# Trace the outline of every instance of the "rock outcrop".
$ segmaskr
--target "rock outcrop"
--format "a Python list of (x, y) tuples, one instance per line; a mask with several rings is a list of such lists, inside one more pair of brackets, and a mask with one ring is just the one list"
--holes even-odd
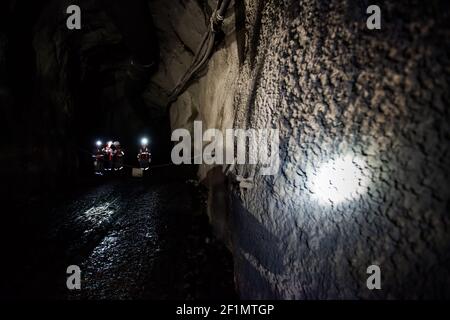
[[(225, 28), (227, 36), (210, 61), (208, 72), (179, 99), (172, 113), (172, 127), (189, 127), (194, 119), (202, 120), (206, 128), (275, 128), (280, 130), (281, 167), (278, 176), (261, 176), (256, 166), (238, 166), (232, 174), (255, 179), (253, 189), (240, 189), (227, 184), (227, 180), (210, 167), (202, 166), (198, 173), (210, 187), (210, 215), (212, 222), (229, 242), (234, 254), (237, 285), (243, 298), (327, 299), (344, 298), (428, 298), (449, 297), (449, 167), (449, 65), (449, 7), (441, 1), (380, 4), (382, 12), (382, 30), (367, 30), (366, 4), (352, 0), (338, 2), (238, 0), (230, 11)], [(363, 184), (350, 199), (339, 201), (322, 200), (315, 187), (322, 167), (350, 158), (356, 164)], [(367, 290), (367, 266), (379, 264), (382, 274), (382, 290)], [(186, 0), (186, 6), (197, 2)]]

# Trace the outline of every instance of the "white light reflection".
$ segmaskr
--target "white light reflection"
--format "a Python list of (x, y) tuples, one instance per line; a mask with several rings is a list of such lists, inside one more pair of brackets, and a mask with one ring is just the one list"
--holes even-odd
[(367, 167), (365, 163), (362, 159), (349, 156), (345, 156), (326, 162), (320, 166), (316, 176), (313, 179), (311, 187), (315, 197), (322, 202), (329, 203), (331, 202), (335, 204), (340, 203), (347, 200), (351, 200), (366, 192), (368, 180), (368, 175), (365, 171)]
[(114, 214), (118, 209), (116, 204), (115, 204), (117, 200), (113, 200), (112, 202), (104, 202), (98, 205), (93, 206), (77, 217), (77, 220), (81, 222), (87, 222), (95, 225), (99, 225), (108, 220), (111, 219)]

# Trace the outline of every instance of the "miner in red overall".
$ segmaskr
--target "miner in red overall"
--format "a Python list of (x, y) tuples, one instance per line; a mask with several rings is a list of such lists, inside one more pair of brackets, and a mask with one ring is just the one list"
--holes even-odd
[(108, 142), (103, 150), (104, 155), (105, 169), (105, 170), (110, 171), (112, 170), (113, 162), (113, 156), (112, 141)]
[(101, 141), (97, 141), (96, 144), (96, 148), (95, 152), (93, 156), (94, 160), (94, 166), (95, 174), (99, 175), (103, 175), (104, 165), (104, 153), (102, 147), (102, 143)]
[(151, 158), (151, 154), (150, 150), (148, 146), (148, 139), (144, 138), (141, 141), (141, 147), (139, 153), (137, 157), (139, 162), (140, 168), (144, 170), (148, 170), (150, 166)]
[(114, 170), (117, 171), (122, 170), (124, 161), (123, 163), (124, 152), (119, 141), (115, 141), (114, 144), (113, 156)]

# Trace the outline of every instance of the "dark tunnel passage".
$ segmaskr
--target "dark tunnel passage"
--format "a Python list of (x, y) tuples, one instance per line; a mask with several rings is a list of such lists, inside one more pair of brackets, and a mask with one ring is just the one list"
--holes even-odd
[[(0, 113), (3, 147), (0, 157), (1, 196), (0, 271), (6, 277), (0, 284), (0, 299), (120, 300), (314, 299), (448, 299), (450, 295), (450, 156), (450, 27), (450, 6), (445, 0), (380, 2), (381, 28), (369, 29), (369, 1), (273, 0), (115, 0), (37, 1), (7, 0), (0, 3)], [(75, 265), (82, 271), (81, 290), (67, 289), (67, 267)], [(381, 271), (381, 288), (369, 288), (369, 269), (376, 265)], [(108, 151), (108, 142), (120, 141), (123, 158), (118, 171), (116, 145)], [(73, 5), (80, 10), (80, 27), (68, 27), (77, 11), (67, 11)], [(183, 145), (173, 137), (188, 137), (181, 153), (175, 148)], [(142, 158), (143, 147), (149, 147), (151, 163)], [(228, 142), (229, 131), (233, 138), (244, 132), (244, 139)]]
[[(62, 18), (55, 19), (66, 6), (54, 0), (29, 5), (26, 1), (12, 1), (3, 4), (2, 13), (11, 12), (10, 16), (1, 16), (7, 42), (2, 42), (2, 83), (7, 91), (2, 92), (2, 104), (6, 126), (11, 157), (2, 156), (2, 167), (11, 169), (10, 160), (20, 156), (12, 172), (2, 174), (8, 181), (2, 185), (2, 197), (11, 199), (5, 210), (9, 213), (2, 222), (2, 239), (15, 245), (6, 247), (2, 270), (9, 280), (2, 282), (1, 296), (10, 299), (159, 299), (194, 299), (235, 298), (232, 270), (232, 260), (229, 252), (211, 233), (205, 213), (202, 191), (194, 182), (196, 172), (189, 168), (172, 168), (170, 161), (170, 120), (164, 105), (146, 102), (145, 87), (158, 69), (160, 51), (149, 8), (145, 1), (134, 0), (126, 3), (119, 1), (84, 1), (83, 30), (75, 34), (59, 29)], [(124, 170), (99, 179), (93, 176), (92, 157), (96, 140), (120, 140), (125, 153)], [(152, 153), (152, 172), (140, 181), (129, 178), (132, 167), (138, 167), (137, 156), (143, 136), (150, 141)], [(84, 281), (91, 283), (82, 293), (68, 294), (65, 282), (67, 265), (77, 264), (85, 270)]]

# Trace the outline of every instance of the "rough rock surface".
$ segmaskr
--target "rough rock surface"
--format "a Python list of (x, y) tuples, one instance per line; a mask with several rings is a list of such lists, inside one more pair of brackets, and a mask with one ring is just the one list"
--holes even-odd
[[(181, 98), (176, 110), (184, 109), (171, 116), (174, 123), (186, 127), (185, 119), (202, 119), (205, 127), (226, 128), (279, 128), (281, 141), (281, 164), (279, 175), (259, 176), (259, 167), (249, 166), (237, 167), (235, 174), (255, 177), (255, 188), (248, 190), (231, 189), (231, 201), (231, 220), (210, 212), (214, 225), (216, 218), (229, 223), (237, 283), (242, 298), (328, 299), (333, 298), (425, 298), (450, 297), (449, 251), (449, 110), (449, 29), (445, 23), (449, 16), (448, 6), (442, 2), (381, 3), (383, 29), (371, 31), (366, 28), (366, 3), (355, 1), (278, 1), (248, 0), (235, 4), (233, 20), (238, 29), (228, 34), (225, 44), (214, 54), (207, 74)], [(357, 161), (364, 181), (353, 198), (340, 202), (320, 201), (313, 186), (323, 164), (348, 157)], [(366, 268), (372, 264), (379, 264), (382, 274), (382, 290), (368, 290)], [(198, 174), (204, 178), (208, 169), (203, 167)], [(238, 79), (235, 85), (227, 86), (229, 79)]]

